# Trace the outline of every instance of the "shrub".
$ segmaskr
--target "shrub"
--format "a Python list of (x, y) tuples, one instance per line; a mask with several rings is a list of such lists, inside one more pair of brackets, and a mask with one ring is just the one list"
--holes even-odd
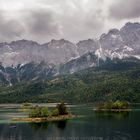
[(33, 107), (29, 113), (29, 117), (33, 118), (40, 117), (48, 117), (49, 114), (48, 109), (47, 107), (42, 107), (36, 106), (34, 107)]
[[(47, 107), (34, 106), (36, 107), (32, 107), (29, 113), (29, 117), (32, 118), (39, 118), (48, 117), (49, 116), (49, 112)], [(66, 105), (63, 103), (59, 103), (61, 104), (58, 104), (54, 110), (52, 110), (51, 114), (50, 112), (51, 116), (52, 116), (67, 115), (68, 113)]]
[(54, 116), (58, 116), (59, 114), (59, 112), (57, 108), (53, 110), (52, 109), (51, 115)]
[(33, 118), (38, 117), (40, 117), (40, 113), (41, 115), (40, 111), (40, 107), (36, 106), (37, 107), (32, 108), (29, 113), (29, 117)]
[(114, 102), (109, 102), (102, 104), (97, 107), (97, 110), (108, 109), (108, 110), (115, 109), (126, 109), (130, 106), (129, 105), (127, 102), (121, 101), (115, 101), (117, 102), (112, 103)]
[(112, 109), (112, 102), (107, 102), (109, 103), (105, 103), (103, 108), (106, 109)]
[(129, 106), (127, 102), (117, 101), (114, 103), (113, 102), (112, 109), (125, 109), (129, 107), (127, 106)]
[(48, 109), (47, 107), (42, 107), (41, 110), (41, 117), (48, 117), (49, 114)]
[(60, 115), (64, 115), (68, 114), (67, 108), (65, 104), (66, 103), (61, 102), (63, 103), (58, 104), (57, 107), (59, 114)]

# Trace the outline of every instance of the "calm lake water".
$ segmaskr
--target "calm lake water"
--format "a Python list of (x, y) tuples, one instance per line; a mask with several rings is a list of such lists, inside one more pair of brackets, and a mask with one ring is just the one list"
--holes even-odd
[[(108, 112), (96, 113), (93, 109), (94, 105), (82, 105), (70, 106), (71, 111), (74, 115), (75, 114), (83, 116), (81, 118), (77, 118), (65, 121), (54, 122), (44, 123), (12, 123), (10, 119), (10, 118), (15, 117), (24, 117), (28, 115), (25, 113), (23, 113), (18, 110), (18, 105), (0, 105), (0, 140), (140, 140), (140, 105), (133, 105), (133, 111), (128, 113), (125, 112), (121, 113), (106, 113)], [(53, 104), (47, 104), (50, 107), (55, 105)]]

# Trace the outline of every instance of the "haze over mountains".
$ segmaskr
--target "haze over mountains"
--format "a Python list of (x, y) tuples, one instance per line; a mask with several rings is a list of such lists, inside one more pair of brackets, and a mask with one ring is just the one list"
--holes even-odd
[(80, 41), (76, 44), (64, 39), (58, 40), (54, 40), (54, 39), (49, 42), (44, 44), (40, 44), (36, 42), (27, 40), (22, 40), (14, 41), (10, 43), (0, 43), (0, 60), (1, 64), (0, 69), (0, 81), (11, 85), (18, 82), (25, 80), (26, 81), (28, 80), (45, 79), (49, 77), (54, 76), (61, 74), (65, 74), (72, 73), (91, 67), (96, 67), (100, 65), (104, 64), (109, 61), (113, 62), (117, 60), (125, 61), (138, 62), (139, 64), (140, 58), (140, 23), (126, 23), (120, 30), (116, 29), (111, 29), (107, 34), (103, 33), (99, 39), (92, 39), (84, 40)]

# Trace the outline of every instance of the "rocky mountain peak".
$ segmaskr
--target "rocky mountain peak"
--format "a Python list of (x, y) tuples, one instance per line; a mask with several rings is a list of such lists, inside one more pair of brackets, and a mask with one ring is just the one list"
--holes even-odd
[(120, 31), (119, 30), (114, 28), (114, 29), (109, 30), (108, 34), (113, 34), (114, 35), (119, 34)]
[(33, 61), (38, 63), (42, 61), (44, 61), (48, 63), (49, 64), (58, 65), (58, 67), (61, 63), (62, 65), (72, 60), (78, 59), (82, 56), (90, 52), (97, 53), (97, 52), (101, 54), (100, 49), (101, 46), (102, 50), (102, 54), (101, 56), (111, 57), (113, 59), (114, 56), (119, 56), (119, 58), (122, 58), (126, 56), (135, 56), (139, 57), (140, 53), (140, 24), (138, 23), (126, 23), (125, 26), (120, 29), (120, 30), (116, 29), (112, 29), (107, 33), (102, 34), (99, 40), (89, 39), (80, 41), (76, 44), (67, 40), (63, 39), (58, 39), (60, 40), (53, 39), (49, 42), (41, 45), (35, 41), (25, 40), (26, 39), (14, 41), (10, 43), (0, 43), (0, 62), (3, 62), (4, 65), (9, 66), (13, 65), (15, 66), (19, 64), (25, 64)]
[(79, 54), (82, 55), (86, 53), (96, 51), (96, 50), (98, 47), (98, 45), (96, 41), (92, 39), (86, 39), (88, 40), (79, 41), (77, 44)]
[(139, 46), (140, 42), (140, 24), (136, 22), (137, 23), (132, 23), (128, 22), (130, 23), (126, 23), (124, 27), (122, 27), (120, 31), (121, 33), (122, 38), (127, 45), (131, 47), (139, 50), (140, 48), (140, 44)]
[(22, 39), (22, 40), (13, 41), (10, 43), (8, 44), (13, 46), (15, 45), (18, 46), (30, 46), (39, 45), (37, 42), (29, 40)]
[(121, 28), (130, 28), (128, 29), (133, 28), (140, 28), (140, 23), (138, 22), (133, 22), (135, 23), (129, 22), (128, 22)]

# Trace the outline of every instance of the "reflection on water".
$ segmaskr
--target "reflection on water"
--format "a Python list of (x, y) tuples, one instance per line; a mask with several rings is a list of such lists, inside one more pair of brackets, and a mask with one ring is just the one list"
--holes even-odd
[[(20, 112), (18, 112), (15, 109), (11, 110), (6, 113), (6, 110), (0, 111), (0, 120), (2, 115), (6, 117), (5, 121), (2, 122), (4, 123), (0, 123), (0, 140), (59, 140), (112, 140), (140, 140), (140, 111), (124, 112), (115, 113), (107, 112), (94, 112), (91, 106), (85, 107), (87, 106), (80, 107), (73, 107), (72, 106), (71, 111), (79, 115), (84, 115), (84, 117), (72, 119), (72, 120), (54, 122), (42, 123), (6, 123), (6, 118), (10, 118), (12, 113), (12, 116), (17, 114), (17, 115), (21, 116)], [(5, 117), (2, 117), (3, 121)], [(25, 115), (24, 113), (23, 116)]]
[(124, 119), (128, 117), (129, 117), (129, 113), (131, 113), (129, 111), (117, 112), (110, 112), (106, 111), (103, 111), (99, 112), (95, 112), (96, 119), (97, 118), (99, 118), (103, 119), (101, 118), (113, 119), (111, 118), (118, 119), (119, 120)]
[(67, 120), (62, 120), (64, 121), (60, 121), (52, 122), (52, 124), (53, 124), (58, 128), (63, 130), (64, 129), (66, 128)]
[(41, 122), (37, 123), (29, 123), (29, 126), (35, 130), (47, 130), (48, 126), (48, 123), (46, 122)]
[(44, 122), (34, 123), (29, 123), (29, 125), (32, 129), (37, 130), (47, 130), (48, 129), (48, 125), (52, 125), (56, 127), (57, 128), (62, 129), (62, 130), (66, 128), (66, 126), (67, 120), (65, 120), (63, 121), (48, 122)]

